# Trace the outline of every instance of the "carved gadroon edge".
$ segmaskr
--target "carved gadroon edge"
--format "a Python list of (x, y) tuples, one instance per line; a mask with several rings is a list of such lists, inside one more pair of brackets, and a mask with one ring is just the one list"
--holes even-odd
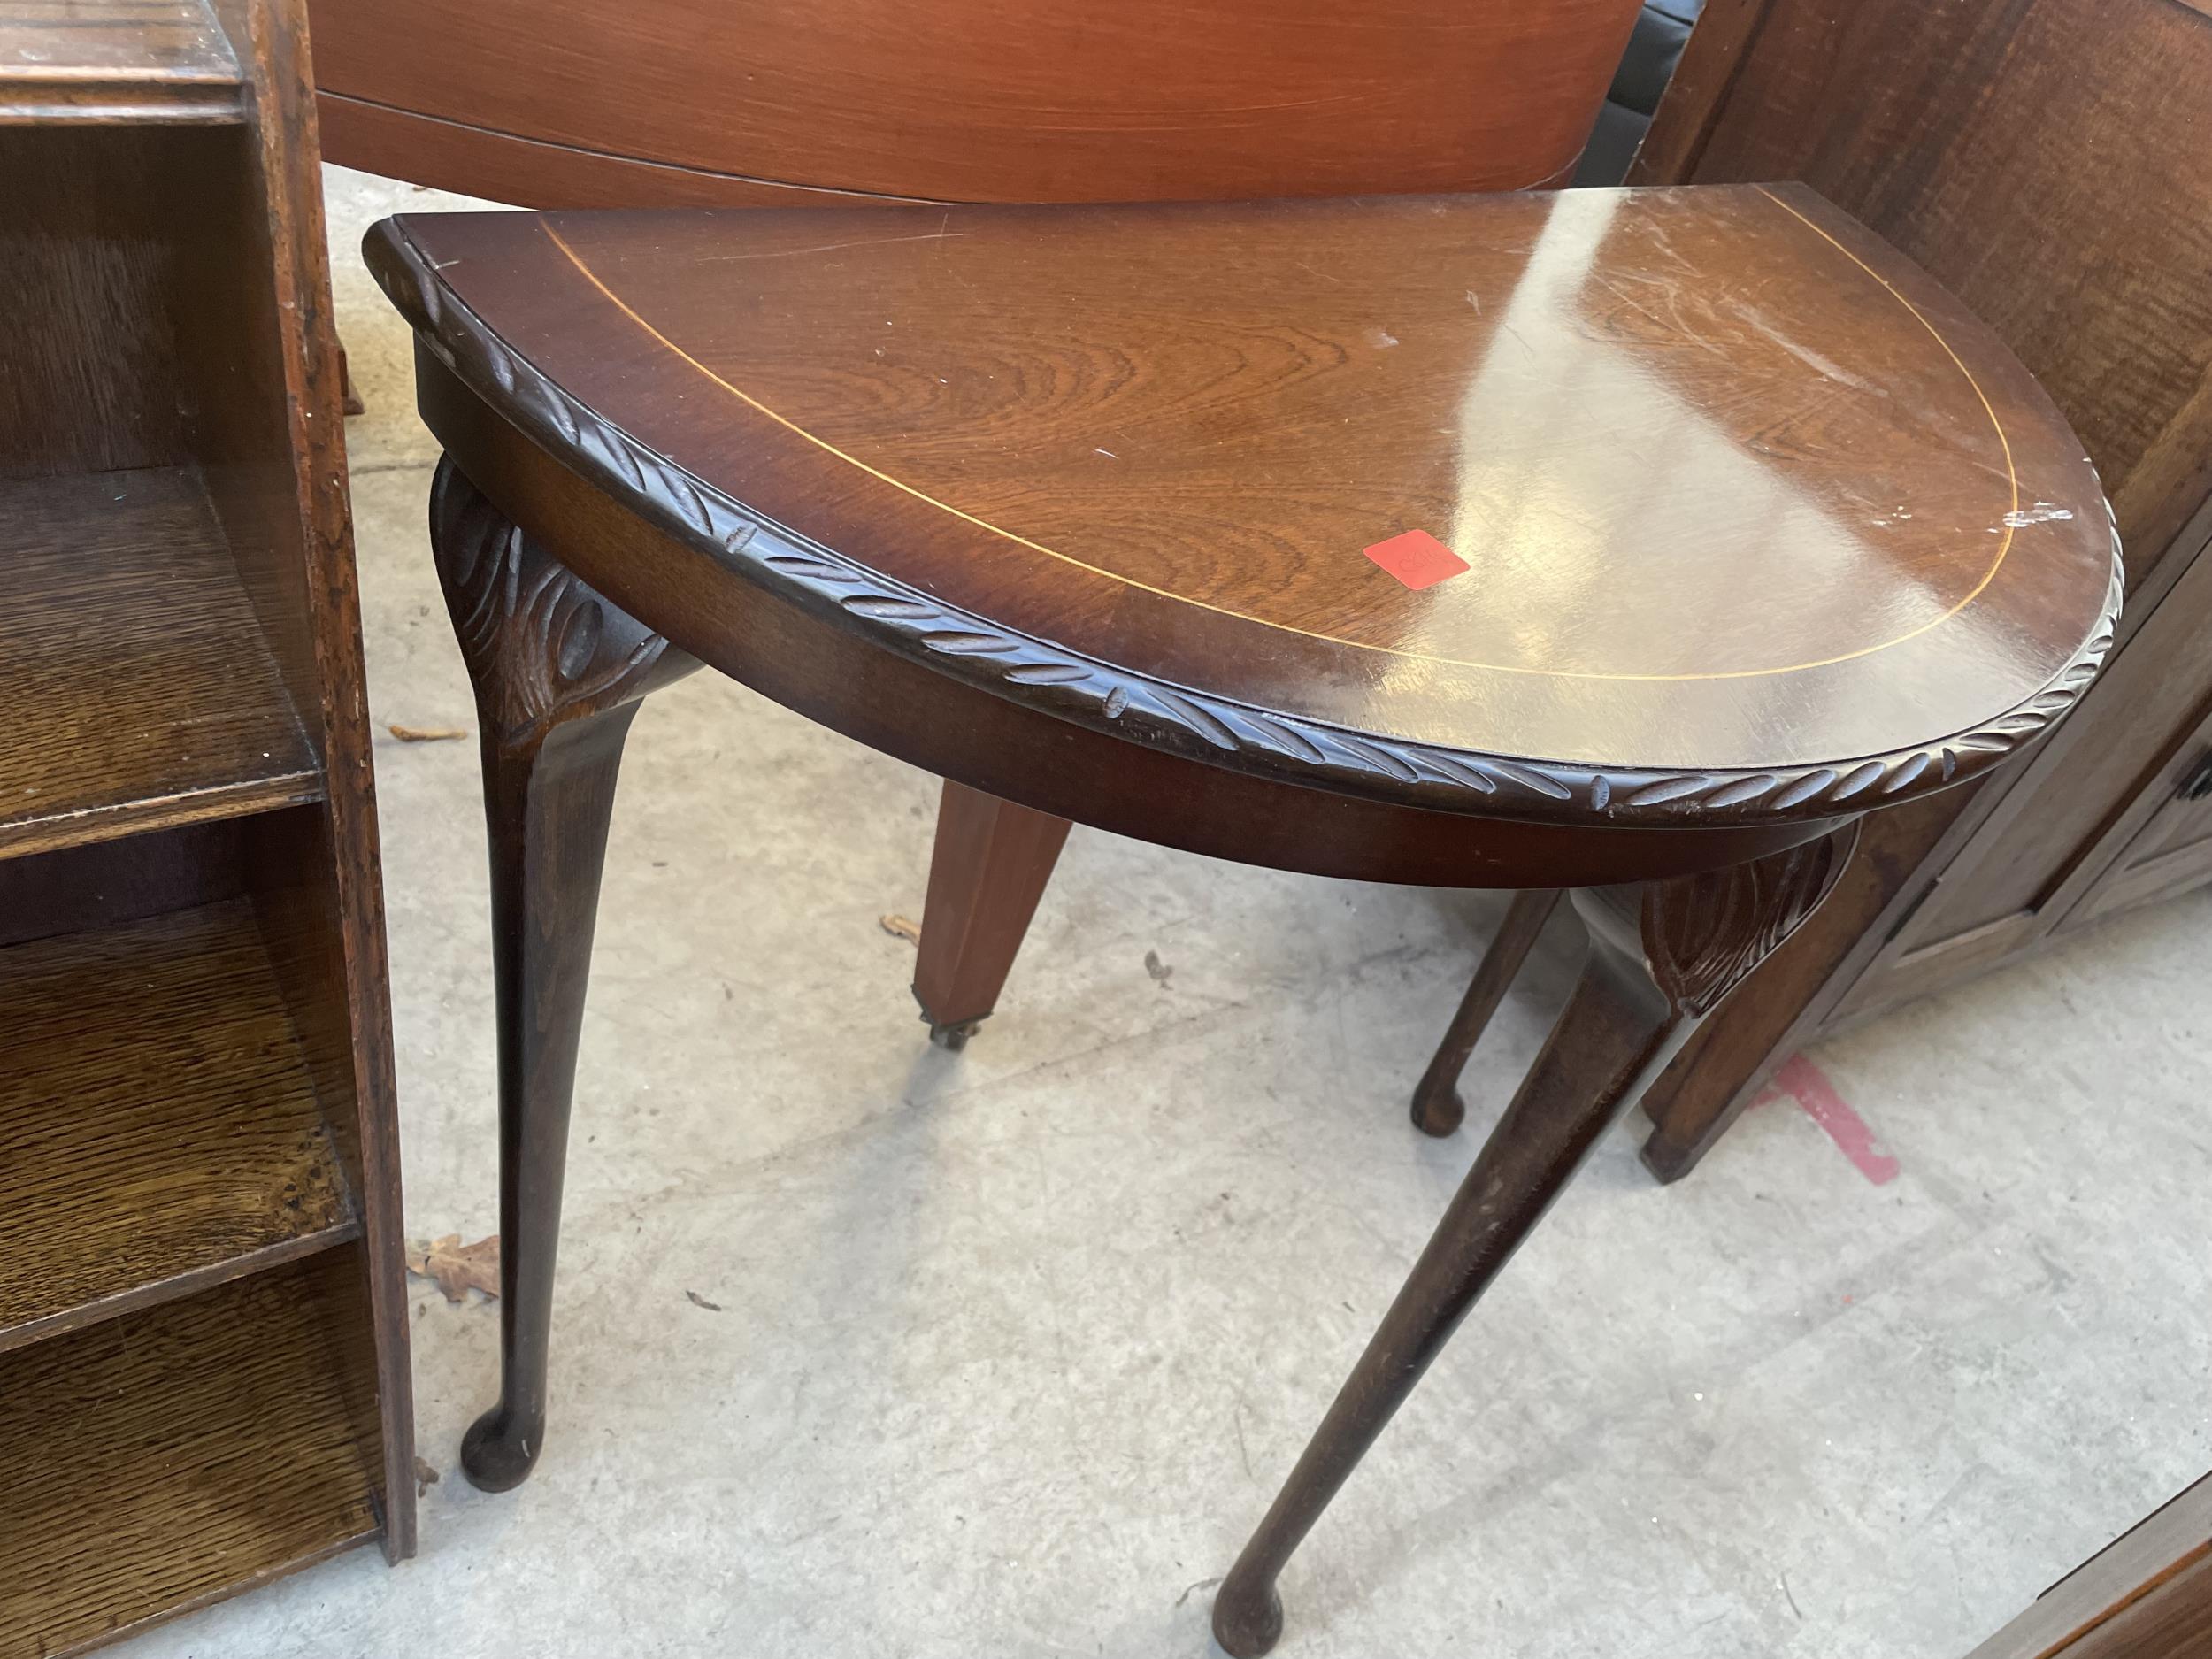
[(539, 739), (559, 722), (616, 707), (700, 666), (696, 661), (607, 601), (506, 518), (449, 460), (442, 460), (433, 480), (429, 513), (434, 556), (458, 642), (477, 691), (485, 726), (499, 741), (514, 745)]
[(1921, 747), (1824, 766), (1728, 771), (1636, 770), (1484, 755), (1361, 733), (1148, 679), (956, 608), (776, 525), (651, 449), (548, 378), (447, 288), (399, 227), (388, 220), (373, 229), (364, 249), (372, 272), (431, 352), (517, 426), (640, 515), (795, 604), (961, 680), (1076, 723), (1247, 772), (1325, 787), (1333, 780), (1371, 795), (1446, 811), (1578, 823), (1668, 824), (1823, 819), (1854, 814), (1962, 781), (1989, 767), (2050, 726), (2086, 689), (2112, 644), (2123, 592), (2116, 525), (2110, 580), (2098, 626), (2071, 660), (2031, 698), (1975, 730)]
[(1696, 1019), (1705, 1016), (1816, 910), (1842, 873), (1858, 839), (1857, 824), (1830, 834), (1753, 861), (1685, 878), (1647, 884), (1641, 891), (1640, 928), (1644, 954), (1655, 984), (1678, 1012)]

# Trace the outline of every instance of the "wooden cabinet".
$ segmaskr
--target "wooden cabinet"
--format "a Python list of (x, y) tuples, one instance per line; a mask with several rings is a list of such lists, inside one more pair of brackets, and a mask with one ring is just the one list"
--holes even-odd
[(2102, 678), (2029, 764), (1997, 782), (1880, 817), (1869, 825), (1857, 864), (1820, 915), (1768, 964), (1754, 992), (1698, 1037), (1647, 1098), (1655, 1125), (1646, 1161), (1668, 1179), (1687, 1171), (1783, 1058), (1824, 1033), (2024, 956), (2091, 922), (2212, 878), (2212, 811), (2177, 795), (2212, 744), (2212, 8), (2195, 0), (1710, 0), (1631, 176), (1636, 183), (1802, 180), (1913, 257), (1993, 326), (2032, 371), (2085, 442), (2113, 503), (2124, 545), (2128, 591), (2115, 655)]
[(2139, 623), (2103, 680), (1941, 867), (1918, 903), (1838, 1004), (1838, 1020), (1863, 1018), (2032, 951), (2054, 938), (2136, 903), (2170, 895), (2212, 875), (2212, 798), (2187, 798), (2212, 743), (2212, 562), (2200, 547), (2172, 555), (2180, 576)]
[(2061, 926), (2070, 927), (2134, 905), (2163, 898), (2212, 879), (2212, 705), (2208, 705), (2204, 715), (2144, 795), (2155, 809)]
[(303, 21), (292, 0), (8, 0), (0, 4), (0, 1655), (68, 1654), (373, 1537), (396, 1557), (412, 1551), (411, 1420), (382, 918), (338, 392)]

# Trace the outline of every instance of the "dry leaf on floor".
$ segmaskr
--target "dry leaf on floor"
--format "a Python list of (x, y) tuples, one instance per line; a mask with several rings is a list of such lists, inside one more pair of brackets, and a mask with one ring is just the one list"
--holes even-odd
[(879, 925), (885, 933), (918, 945), (920, 939), (920, 926), (908, 918), (894, 913), (887, 913), (879, 918)]
[(413, 1461), (413, 1471), (418, 1488), (418, 1498), (423, 1497), (430, 1486), (437, 1484), (441, 1478), (440, 1471), (418, 1455)]
[(427, 1243), (411, 1241), (407, 1253), (408, 1271), (418, 1277), (432, 1279), (450, 1302), (461, 1302), (471, 1287), (495, 1299), (500, 1292), (500, 1240), (496, 1234), (464, 1246), (457, 1233)]
[(426, 742), (463, 739), (469, 734), (466, 728), (445, 727), (418, 728), (394, 723), (388, 726), (388, 729), (393, 737), (403, 742)]

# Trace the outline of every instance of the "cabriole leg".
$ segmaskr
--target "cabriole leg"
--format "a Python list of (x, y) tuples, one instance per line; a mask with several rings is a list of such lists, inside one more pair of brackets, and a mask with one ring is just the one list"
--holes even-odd
[(1796, 849), (1729, 870), (1644, 886), (1576, 891), (1572, 899), (1590, 940), (1584, 968), (1554, 1031), (1460, 1188), (1398, 1297), (1217, 1596), (1212, 1629), (1222, 1647), (1239, 1659), (1267, 1653), (1279, 1635), (1283, 1616), (1275, 1582), (1285, 1563), (1465, 1316), (1617, 1116), (1669, 1059), (1700, 1021), (1819, 904), (1847, 858), (1855, 827)]
[(496, 1008), (501, 1164), (502, 1389), (499, 1404), (472, 1425), (463, 1442), (462, 1464), (472, 1484), (504, 1491), (526, 1479), (542, 1448), (553, 1279), (569, 1115), (606, 836), (624, 740), (641, 698), (699, 664), (605, 600), (497, 511), (448, 459), (439, 466), (430, 502), (433, 549), (448, 606), (477, 695), (490, 861)]

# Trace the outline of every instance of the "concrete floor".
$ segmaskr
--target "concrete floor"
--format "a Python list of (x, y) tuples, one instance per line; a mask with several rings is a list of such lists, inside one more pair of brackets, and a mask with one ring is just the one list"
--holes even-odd
[[(1503, 901), (1334, 884), (1217, 864), (1079, 830), (1071, 841), (1002, 1012), (960, 1056), (928, 1049), (907, 992), (912, 947), (878, 928), (883, 912), (920, 915), (934, 781), (705, 674), (652, 701), (631, 740), (606, 883), (570, 1165), (549, 1448), (533, 1481), (505, 1497), (474, 1493), (452, 1467), (460, 1432), (495, 1392), (496, 1308), (412, 1286), (419, 1448), (445, 1476), (423, 1499), (420, 1557), (395, 1571), (365, 1550), (141, 1638), (133, 1655), (1203, 1655), (1210, 1594), (1405, 1272), (1475, 1146), (1413, 1134), (1402, 1102)], [(2212, 1179), (2212, 894), (2199, 894), (1820, 1049), (1811, 1058), (1900, 1166), (1878, 1186), (1793, 1103), (1752, 1112), (1689, 1182), (1663, 1191), (1634, 1161), (1640, 1118), (1621, 1126), (1434, 1371), (1287, 1572), (1286, 1656), (1955, 1655), (2212, 1461), (2212, 1256), (2204, 1225)], [(412, 416), (403, 331), (353, 252), (371, 219), (453, 200), (332, 170), (338, 318), (371, 413), (349, 426), (382, 812), (410, 1233), (484, 1234), (496, 1224), (486, 886), (473, 743), (397, 744), (383, 725), (471, 726), (473, 710), (424, 548), (431, 443)], [(1507, 1004), (1468, 1081), (1479, 1134), (1533, 1052), (1572, 971), (1569, 937), (1555, 933)]]

